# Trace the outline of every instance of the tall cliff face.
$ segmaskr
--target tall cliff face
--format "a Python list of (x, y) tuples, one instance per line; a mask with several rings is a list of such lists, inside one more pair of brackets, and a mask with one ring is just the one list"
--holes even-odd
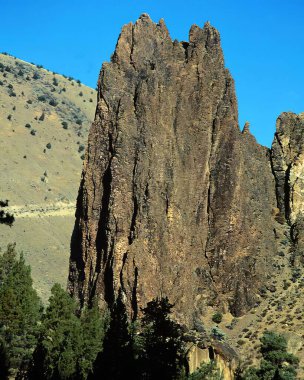
[(238, 125), (237, 105), (233, 80), (225, 67), (218, 32), (207, 23), (202, 29), (195, 25), (190, 29), (189, 42), (172, 41), (164, 23), (154, 24), (147, 15), (142, 15), (136, 23), (125, 25), (120, 36), (111, 62), (103, 65), (99, 80), (99, 97), (95, 120), (91, 128), (77, 206), (75, 229), (72, 239), (69, 284), (70, 291), (84, 303), (97, 294), (100, 302), (113, 303), (119, 294), (123, 297), (131, 317), (135, 318), (140, 309), (154, 297), (166, 295), (175, 305), (175, 318), (188, 324), (203, 313), (207, 304), (219, 304), (238, 316), (254, 305), (260, 284), (264, 283), (271, 257), (276, 250), (272, 211), (276, 206), (275, 183), (268, 150), (256, 143), (247, 126), (240, 132)]
[(278, 203), (281, 213), (281, 218), (286, 219), (291, 227), (291, 239), (293, 243), (292, 249), (293, 253), (292, 259), (295, 263), (304, 262), (303, 254), (304, 244), (304, 145), (304, 114), (297, 115), (293, 113), (289, 112), (283, 113), (278, 117), (277, 121), (275, 137), (272, 146), (272, 157), (273, 169), (276, 180), (276, 187)]

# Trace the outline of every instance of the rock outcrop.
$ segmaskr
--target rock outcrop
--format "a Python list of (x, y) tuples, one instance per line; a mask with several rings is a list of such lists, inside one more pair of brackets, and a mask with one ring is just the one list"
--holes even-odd
[(274, 175), (276, 179), (276, 188), (278, 204), (280, 211), (280, 217), (287, 221), (291, 227), (291, 240), (293, 244), (293, 255), (292, 259), (294, 262), (303, 261), (304, 241), (304, 142), (304, 114), (297, 115), (293, 113), (289, 112), (280, 114), (277, 120), (275, 137), (272, 146), (272, 162)]
[[(202, 29), (195, 25), (190, 28), (189, 42), (172, 41), (164, 22), (155, 23), (145, 14), (134, 24), (123, 26), (111, 63), (103, 63), (99, 79), (99, 96), (95, 120), (91, 128), (77, 204), (76, 220), (71, 246), (69, 289), (84, 304), (97, 294), (101, 303), (112, 304), (120, 294), (123, 298), (130, 316), (135, 319), (143, 306), (154, 297), (166, 295), (175, 305), (175, 319), (188, 325), (201, 316), (206, 305), (217, 305), (240, 316), (256, 303), (259, 286), (265, 283), (272, 257), (276, 251), (274, 228), (274, 216), (277, 205), (276, 192), (280, 195), (282, 183), (276, 186), (271, 164), (270, 150), (258, 144), (250, 133), (248, 123), (241, 133), (238, 124), (238, 113), (233, 80), (224, 65), (219, 33), (208, 22)], [(285, 204), (285, 200), (280, 200), (279, 205)], [(277, 174), (281, 173), (278, 162)]]

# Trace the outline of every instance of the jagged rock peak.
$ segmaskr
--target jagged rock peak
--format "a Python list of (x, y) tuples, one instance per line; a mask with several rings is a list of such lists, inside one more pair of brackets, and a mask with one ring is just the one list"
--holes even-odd
[(202, 28), (191, 26), (189, 42), (173, 42), (163, 22), (156, 24), (143, 15), (136, 23), (123, 26), (112, 61), (103, 65), (99, 80), (99, 99), (95, 120), (91, 128), (77, 207), (77, 216), (72, 240), (69, 288), (84, 304), (97, 294), (101, 303), (112, 304), (121, 294), (130, 316), (135, 319), (142, 308), (154, 297), (166, 295), (175, 306), (175, 317), (189, 326), (195, 316), (201, 316), (209, 303), (240, 315), (255, 304), (259, 287), (265, 279), (267, 265), (263, 263), (275, 250), (272, 210), (276, 205), (274, 183), (269, 160), (265, 150), (251, 138), (244, 138), (238, 127), (238, 113), (233, 80), (225, 66), (218, 32), (208, 23)]
[(242, 131), (242, 134), (250, 134), (250, 123), (247, 121), (246, 121)]
[[(152, 21), (148, 14), (144, 13), (139, 18), (134, 24), (130, 23), (123, 26), (113, 57), (113, 62), (120, 64), (127, 63), (138, 66), (140, 60), (147, 61), (159, 56), (162, 59), (170, 58), (169, 50), (175, 50), (180, 48), (180, 55), (185, 61), (190, 55), (182, 50), (187, 49), (189, 44), (191, 45), (191, 51), (194, 46), (200, 46), (206, 50), (216, 47), (221, 55), (220, 40), (220, 36), (218, 31), (207, 22), (202, 29), (196, 25), (192, 26), (189, 33), (189, 42), (184, 42), (172, 41), (168, 30), (163, 19), (156, 23)], [(163, 51), (166, 54), (158, 54)], [(140, 50), (141, 54), (137, 55)]]

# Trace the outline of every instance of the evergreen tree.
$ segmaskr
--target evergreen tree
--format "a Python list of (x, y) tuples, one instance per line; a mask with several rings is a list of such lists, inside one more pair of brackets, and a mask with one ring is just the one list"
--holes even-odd
[(262, 360), (259, 368), (252, 367), (247, 370), (244, 375), (244, 380), (294, 380), (297, 378), (296, 371), (299, 362), (297, 357), (287, 352), (287, 344), (286, 339), (282, 336), (273, 332), (265, 332), (261, 340), (262, 345), (261, 346)]
[(143, 329), (142, 335), (144, 339), (144, 348), (141, 359), (142, 367), (142, 371), (144, 378), (149, 380), (164, 379), (169, 380), (178, 378), (181, 373), (184, 360), (184, 345), (181, 338), (181, 333), (179, 325), (170, 319), (169, 315), (173, 306), (169, 303), (168, 298), (162, 298), (160, 299), (155, 299), (148, 303), (146, 308), (143, 309), (142, 327)]
[(2, 341), (0, 341), (0, 379), (5, 380), (7, 380), (9, 377), (9, 360), (8, 356), (7, 349), (4, 342)]
[(14, 244), (10, 244), (5, 252), (0, 257), (0, 336), (5, 345), (11, 368), (15, 369), (19, 368), (20, 364), (28, 362), (35, 346), (38, 333), (38, 322), (41, 316), (42, 308), (41, 302), (36, 292), (33, 288), (30, 267), (26, 265), (22, 253), (18, 259)]
[(75, 301), (63, 290), (59, 284), (55, 284), (52, 288), (48, 306), (42, 320), (41, 330), (37, 347), (33, 356), (33, 362), (29, 372), (29, 379), (73, 379), (77, 371), (77, 358), (79, 357), (80, 337), (81, 328), (79, 318), (75, 315), (76, 307)]
[(219, 369), (218, 367), (217, 369), (216, 362), (212, 361), (208, 363), (202, 363), (200, 367), (187, 378), (190, 380), (221, 380), (224, 378), (223, 377)]
[(102, 317), (96, 303), (91, 309), (85, 309), (81, 317), (77, 317), (77, 305), (74, 299), (69, 296), (67, 292), (63, 290), (59, 284), (55, 284), (52, 289), (48, 307), (45, 314), (42, 319), (41, 330), (37, 346), (33, 355), (33, 359), (28, 374), (27, 378), (31, 380), (41, 379), (52, 380), (82, 380), (87, 378), (88, 373), (92, 371), (93, 364), (98, 352), (102, 349), (102, 342), (107, 323), (107, 317), (103, 318)]
[(88, 374), (93, 373), (93, 365), (98, 353), (102, 351), (104, 338), (110, 321), (110, 316), (107, 310), (101, 316), (101, 314), (96, 301), (94, 301), (92, 308), (85, 308), (82, 313), (80, 321), (81, 321), (81, 328), (82, 338), (81, 342), (82, 346), (80, 352), (81, 350), (81, 355), (78, 362), (78, 369), (81, 379), (86, 379)]
[(125, 379), (123, 378), (135, 380), (137, 378), (135, 360), (133, 352), (132, 337), (129, 328), (125, 305), (122, 301), (121, 295), (120, 294), (111, 312), (111, 319), (109, 327), (105, 336), (103, 347), (103, 351), (98, 354), (94, 366), (94, 372), (90, 378), (91, 379), (116, 380)]

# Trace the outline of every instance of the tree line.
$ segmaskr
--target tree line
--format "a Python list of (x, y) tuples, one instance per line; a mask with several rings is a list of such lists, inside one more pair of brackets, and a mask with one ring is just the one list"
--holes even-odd
[[(96, 301), (79, 312), (79, 305), (58, 283), (53, 286), (47, 307), (44, 309), (42, 303), (33, 287), (30, 268), (25, 262), (23, 255), (17, 253), (15, 245), (11, 243), (0, 256), (0, 379), (14, 377), (19, 380), (87, 380), (103, 379), (108, 380), (132, 379), (137, 380), (205, 380), (221, 380), (223, 376), (214, 362), (204, 364), (195, 372), (190, 375), (187, 366), (187, 346), (183, 339), (182, 328), (170, 317), (173, 307), (167, 298), (159, 298), (151, 300), (142, 311), (142, 318), (132, 322), (128, 320), (122, 293), (119, 295), (111, 310), (100, 311)], [(267, 331), (261, 339), (261, 352), (263, 357), (259, 367), (249, 368), (242, 372), (239, 367), (235, 375), (236, 380), (293, 380), (297, 378), (296, 370), (298, 365), (298, 359), (287, 351), (286, 341), (283, 336)]]
[[(17, 254), (15, 244), (9, 244), (6, 250), (0, 254), (0, 380), (14, 377), (18, 380), (48, 379), (53, 380), (117, 379), (152, 380), (156, 379), (173, 380), (221, 380), (223, 377), (215, 362), (203, 363), (194, 373), (189, 374), (187, 363), (187, 349), (180, 326), (170, 318), (173, 306), (167, 298), (153, 299), (142, 311), (142, 319), (132, 322), (128, 321), (122, 293), (117, 299), (111, 310), (100, 311), (95, 299), (91, 305), (80, 310), (75, 300), (58, 284), (53, 285), (48, 305), (45, 310), (33, 286), (30, 267), (26, 264), (22, 254)], [(262, 359), (259, 367), (237, 368), (235, 375), (235, 380), (293, 380), (297, 378), (298, 359), (287, 351), (287, 343), (284, 337), (273, 332), (266, 331), (261, 339), (261, 349)], [(8, 205), (8, 200), (0, 201), (0, 223), (11, 227), (15, 220), (14, 216), (4, 210)], [(215, 314), (212, 320), (217, 321), (222, 316)]]

